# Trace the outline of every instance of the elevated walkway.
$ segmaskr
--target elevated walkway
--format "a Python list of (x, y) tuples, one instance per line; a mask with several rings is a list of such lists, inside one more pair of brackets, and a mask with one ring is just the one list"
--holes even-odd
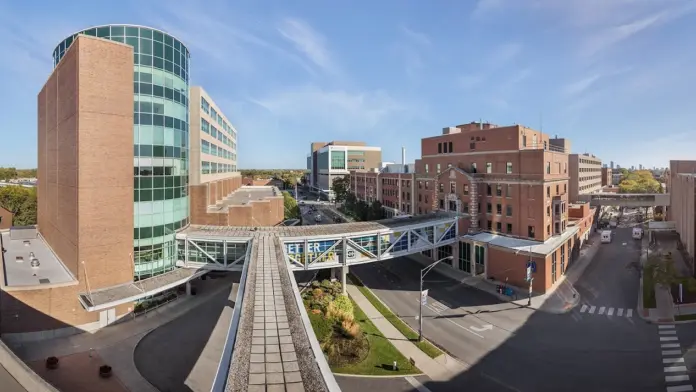
[(592, 194), (584, 194), (578, 195), (578, 201), (582, 201), (589, 202), (591, 206), (606, 206), (629, 207), (635, 208), (640, 207), (670, 206), (670, 194), (631, 194), (609, 193), (594, 193)]

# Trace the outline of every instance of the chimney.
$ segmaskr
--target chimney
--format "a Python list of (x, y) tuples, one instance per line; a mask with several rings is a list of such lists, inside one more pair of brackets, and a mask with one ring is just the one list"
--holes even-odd
[(405, 147), (402, 146), (402, 164), (404, 168), (406, 164), (406, 151)]

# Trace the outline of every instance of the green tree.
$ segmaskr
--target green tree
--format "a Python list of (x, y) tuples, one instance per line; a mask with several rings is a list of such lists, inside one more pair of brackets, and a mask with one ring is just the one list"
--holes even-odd
[(282, 192), (284, 200), (285, 219), (301, 219), (301, 214), (300, 209), (297, 203), (297, 200), (291, 196), (289, 192), (285, 191)]
[(651, 172), (646, 170), (641, 170), (637, 171), (629, 172), (622, 180), (619, 184), (619, 193), (662, 193), (663, 191), (661, 184), (656, 180)]
[(334, 179), (331, 186), (331, 190), (333, 191), (335, 197), (335, 201), (339, 203), (345, 201), (348, 195), (350, 188), (350, 177), (351, 176), (347, 175), (343, 177), (338, 177)]
[(13, 225), (18, 226), (35, 225), (37, 220), (37, 199), (36, 188), (27, 188), (19, 186), (8, 186), (4, 187), (0, 187), (0, 206), (13, 213)]
[(379, 220), (384, 218), (384, 212), (382, 208), (382, 204), (380, 201), (376, 200), (370, 204), (368, 212), (368, 220), (372, 221), (373, 220)]

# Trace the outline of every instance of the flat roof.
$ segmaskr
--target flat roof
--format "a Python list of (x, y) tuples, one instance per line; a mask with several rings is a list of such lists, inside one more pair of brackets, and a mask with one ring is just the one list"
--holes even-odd
[(283, 196), (274, 186), (243, 186), (228, 196), (223, 201), (223, 205), (228, 206), (245, 205), (252, 201), (262, 200), (276, 196)]
[(469, 239), (478, 242), (487, 243), (490, 245), (502, 248), (506, 248), (513, 251), (527, 253), (529, 252), (539, 254), (546, 255), (558, 248), (561, 244), (565, 242), (580, 229), (576, 226), (570, 226), (561, 236), (555, 236), (544, 242), (530, 240), (505, 236), (486, 232), (479, 233), (474, 235), (467, 235), (462, 238)]
[[(74, 277), (34, 228), (19, 228), (4, 232), (0, 235), (3, 251), (2, 261), (3, 268), (4, 286), (11, 287), (49, 285), (69, 283), (75, 281)], [(22, 236), (11, 236), (12, 230), (23, 230)], [(36, 267), (32, 267), (32, 255), (40, 264)]]
[(422, 224), (438, 224), (451, 222), (459, 216), (448, 212), (438, 212), (407, 218), (399, 218), (376, 221), (357, 222), (322, 225), (296, 226), (252, 227), (192, 225), (178, 233), (177, 237), (181, 238), (185, 236), (209, 238), (223, 238), (227, 237), (244, 238), (250, 238), (259, 233), (267, 232), (276, 233), (283, 239), (321, 236), (351, 235), (353, 233), (406, 229), (410, 226)]

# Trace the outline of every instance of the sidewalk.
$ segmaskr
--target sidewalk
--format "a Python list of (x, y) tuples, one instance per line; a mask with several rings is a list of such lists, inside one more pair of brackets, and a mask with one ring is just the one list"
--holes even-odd
[(446, 354), (444, 354), (435, 359), (431, 358), (420, 349), (393, 326), (369, 301), (360, 291), (357, 287), (350, 283), (346, 287), (348, 293), (375, 326), (395, 347), (400, 352), (407, 358), (412, 359), (418, 368), (434, 381), (449, 381), (457, 375), (466, 370), (468, 366)]
[[(522, 307), (527, 307), (553, 314), (560, 314), (567, 313), (580, 302), (580, 295), (573, 286), (579, 279), (596, 254), (600, 244), (598, 235), (592, 233), (589, 240), (590, 244), (583, 247), (577, 260), (573, 262), (565, 274), (544, 294), (533, 294), (531, 301), (531, 306), (528, 306), (528, 288), (513, 287), (517, 297), (510, 297), (497, 292), (496, 286), (504, 283), (498, 281), (487, 279), (482, 275), (474, 276), (443, 263), (438, 264), (434, 269), (441, 274), (464, 284), (489, 293), (504, 301), (513, 303)], [(418, 253), (407, 256), (425, 266), (432, 264), (433, 259)]]
[(50, 356), (62, 357), (91, 350), (95, 350), (105, 361), (109, 361), (120, 381), (130, 390), (134, 392), (140, 392), (157, 391), (154, 387), (140, 375), (135, 366), (133, 355), (135, 347), (141, 339), (151, 331), (175, 319), (224, 290), (230, 290), (232, 286), (232, 280), (227, 277), (197, 282), (199, 289), (199, 295), (183, 297), (161, 307), (127, 321), (120, 322), (100, 330), (95, 333), (84, 333), (67, 337), (11, 345), (12, 351), (25, 362), (30, 362), (44, 359)]

